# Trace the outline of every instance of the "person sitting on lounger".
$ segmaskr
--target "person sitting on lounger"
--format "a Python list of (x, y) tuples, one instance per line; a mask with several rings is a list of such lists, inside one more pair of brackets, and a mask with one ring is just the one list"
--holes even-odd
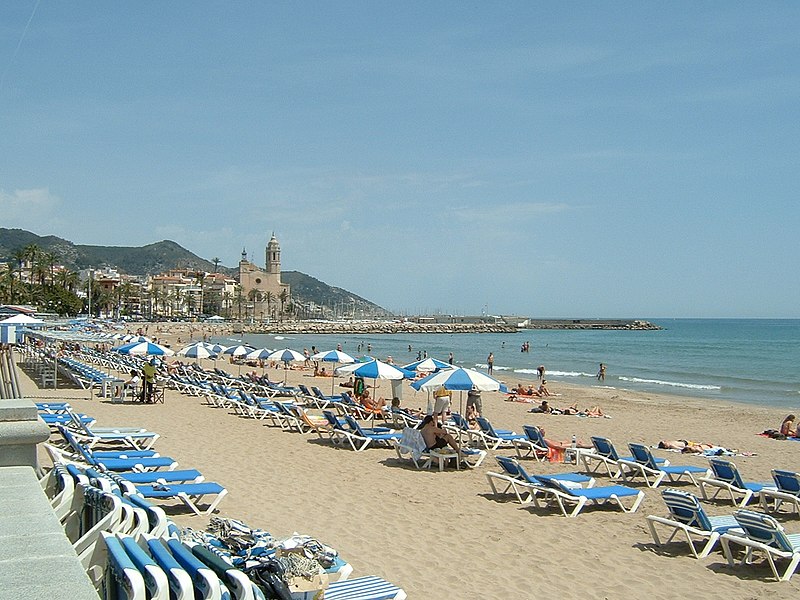
[(418, 427), (426, 445), (426, 450), (440, 449), (449, 445), (455, 452), (460, 452), (460, 448), (458, 443), (453, 436), (446, 432), (437, 422), (433, 415), (426, 415)]
[[(542, 435), (549, 447), (562, 450), (572, 447), (572, 441), (563, 440), (556, 440), (545, 437), (545, 430), (540, 427), (539, 429)], [(580, 439), (577, 439), (575, 443), (575, 447), (580, 448), (592, 448), (593, 445), (587, 443)]]
[(386, 401), (383, 397), (376, 400), (372, 398), (370, 394), (369, 389), (365, 389), (364, 393), (361, 398), (360, 402), (368, 411), (375, 412), (382, 412), (385, 407)]

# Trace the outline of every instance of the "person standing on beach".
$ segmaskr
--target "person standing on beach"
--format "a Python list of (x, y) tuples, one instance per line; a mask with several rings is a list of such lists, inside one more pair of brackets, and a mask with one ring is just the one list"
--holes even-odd
[(599, 368), (599, 372), (598, 370), (597, 377), (598, 381), (605, 381), (606, 367), (604, 363), (600, 363)]
[(493, 373), (493, 369), (494, 359), (493, 353), (490, 352), (487, 358), (488, 371), (489, 375)]
[(538, 378), (543, 381), (545, 374), (545, 367), (544, 365), (540, 365), (537, 369), (538, 374)]

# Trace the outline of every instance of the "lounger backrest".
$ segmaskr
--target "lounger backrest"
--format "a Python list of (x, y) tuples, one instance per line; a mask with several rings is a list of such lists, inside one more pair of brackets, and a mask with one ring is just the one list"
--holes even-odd
[(800, 496), (800, 473), (785, 470), (773, 469), (772, 474), (774, 480), (777, 487), (780, 491), (798, 496)]
[(453, 412), (455, 413), (451, 413), (451, 417), (454, 422), (458, 428), (465, 431), (469, 431), (469, 425), (465, 418), (461, 414)]
[(523, 425), (523, 430), (525, 434), (531, 442), (540, 446), (547, 448), (548, 446), (546, 442), (541, 433), (541, 431), (538, 427), (531, 425)]
[(705, 531), (711, 531), (712, 527), (710, 521), (698, 499), (692, 494), (684, 491), (673, 489), (666, 489), (662, 491), (662, 497), (670, 513), (675, 520), (690, 526)]
[(792, 552), (792, 545), (785, 535), (783, 527), (771, 516), (761, 513), (742, 509), (734, 512), (734, 516), (737, 522), (749, 538), (785, 552)]
[(736, 466), (733, 462), (719, 458), (710, 458), (709, 462), (715, 477), (715, 478), (733, 485), (739, 488), (744, 488), (745, 486)]
[(619, 461), (619, 456), (612, 442), (606, 438), (592, 435), (591, 440), (596, 452), (600, 455), (614, 461)]
[(80, 454), (84, 461), (95, 466), (97, 462), (85, 448), (79, 443), (68, 429), (59, 424), (58, 428), (64, 438), (73, 449)]
[(169, 589), (166, 575), (153, 559), (138, 545), (133, 537), (127, 536), (119, 539), (122, 546), (130, 559), (142, 575), (150, 597), (158, 597), (159, 592)]
[(344, 417), (349, 427), (358, 435), (365, 436), (364, 432), (358, 422), (350, 415), (345, 415)]
[(495, 438), (500, 437), (496, 433), (492, 425), (488, 420), (483, 417), (477, 417), (477, 421), (482, 431), (487, 434)]
[(323, 411), (323, 415), (331, 426), (335, 429), (342, 429), (336, 416), (330, 411)]
[(645, 445), (636, 443), (629, 443), (629, 448), (636, 462), (655, 470), (659, 469), (651, 452)]
[(181, 566), (185, 570), (189, 573), (196, 589), (202, 594), (201, 597), (220, 596), (212, 591), (215, 586), (219, 587), (219, 580), (212, 570), (193, 555), (190, 550), (177, 539), (168, 539), (167, 546), (175, 559)]
[(161, 539), (145, 536), (147, 550), (155, 560), (162, 568), (167, 575), (169, 584), (171, 591), (171, 596), (180, 597), (186, 597), (188, 593), (194, 596), (192, 579), (190, 575), (178, 562), (168, 550)]
[(106, 575), (103, 579), (103, 597), (108, 597), (125, 599), (144, 598), (147, 593), (143, 576), (116, 536), (104, 534), (103, 537), (107, 553), (107, 568)]
[(518, 462), (513, 459), (509, 457), (501, 456), (495, 456), (496, 460), (505, 473), (512, 477), (516, 478), (520, 476), (520, 466)]

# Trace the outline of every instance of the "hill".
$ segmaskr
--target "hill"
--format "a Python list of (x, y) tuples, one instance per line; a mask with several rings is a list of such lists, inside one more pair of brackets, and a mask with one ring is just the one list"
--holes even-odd
[[(216, 269), (211, 261), (202, 258), (172, 241), (166, 240), (139, 247), (79, 245), (55, 236), (41, 236), (25, 230), (0, 228), (0, 262), (12, 262), (16, 250), (32, 245), (56, 255), (56, 262), (72, 270), (107, 267), (114, 268), (124, 273), (141, 277), (160, 273), (173, 268), (193, 269), (211, 272)], [(385, 309), (363, 298), (338, 287), (331, 286), (315, 278), (297, 271), (283, 271), (282, 280), (291, 285), (292, 295), (296, 302), (333, 308), (338, 306), (338, 314), (390, 314)], [(216, 270), (232, 276), (236, 276), (238, 270), (220, 265)]]

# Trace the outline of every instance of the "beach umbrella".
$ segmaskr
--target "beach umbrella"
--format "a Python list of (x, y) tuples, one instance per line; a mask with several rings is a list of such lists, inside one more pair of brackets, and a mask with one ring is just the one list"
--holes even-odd
[(305, 362), (306, 358), (304, 354), (298, 352), (288, 348), (280, 350), (276, 350), (269, 355), (269, 360), (280, 361), (284, 363), (284, 383), (286, 383), (287, 372), (289, 363), (292, 362)]
[(462, 408), (463, 391), (474, 389), (482, 391), (507, 391), (506, 386), (490, 376), (472, 369), (458, 367), (434, 373), (422, 379), (412, 383), (411, 387), (417, 390), (433, 390), (442, 387), (449, 390), (457, 390), (461, 392), (459, 412), (463, 414)]
[(149, 341), (147, 342), (135, 342), (126, 344), (113, 349), (115, 351), (122, 354), (135, 355), (166, 356), (171, 356), (175, 353), (171, 349)]
[(17, 324), (28, 325), (43, 324), (44, 321), (31, 316), (20, 313), (16, 315), (9, 317), (1, 321), (0, 322), (5, 325), (10, 325)]
[(373, 379), (373, 396), (376, 395), (377, 379), (400, 380), (407, 378), (413, 378), (414, 374), (399, 367), (377, 360), (377, 358), (365, 363), (356, 363), (350, 364), (337, 368), (335, 372), (339, 374), (346, 373), (351, 374), (357, 377)]
[(338, 374), (345, 373), (364, 378), (397, 380), (409, 377), (413, 377), (413, 374), (399, 367), (381, 361), (376, 359), (363, 363), (355, 363), (342, 366), (335, 369)]
[[(325, 351), (317, 353), (310, 357), (313, 360), (336, 363), (349, 364), (355, 362), (355, 358), (344, 352), (337, 350), (332, 350), (330, 351)], [(331, 395), (334, 395), (335, 385), (335, 366), (332, 375), (332, 390)]]
[(214, 343), (206, 342), (201, 342), (207, 349), (216, 354), (220, 354), (224, 352), (228, 347), (223, 345)]
[(256, 349), (244, 356), (248, 360), (269, 360), (270, 355), (275, 351), (267, 348), (260, 349)]
[(419, 372), (433, 372), (445, 369), (449, 369), (453, 368), (453, 365), (431, 357), (403, 366), (404, 369)]
[(246, 345), (237, 345), (225, 348), (222, 353), (233, 357), (237, 357), (245, 355), (253, 351), (254, 349), (253, 347)]
[(211, 351), (201, 342), (189, 345), (176, 352), (178, 355), (196, 359), (207, 358), (216, 358), (217, 353)]

